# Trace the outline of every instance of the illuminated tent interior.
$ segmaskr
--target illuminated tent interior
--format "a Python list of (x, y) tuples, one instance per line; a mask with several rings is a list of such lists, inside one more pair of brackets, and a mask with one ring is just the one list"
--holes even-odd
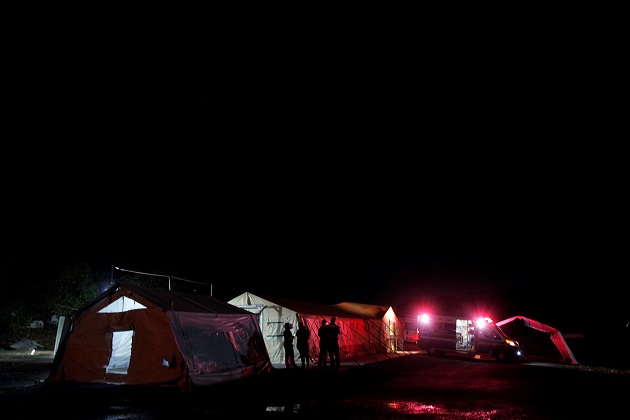
[(343, 302), (341, 303), (330, 305), (353, 315), (367, 319), (373, 325), (375, 329), (382, 329), (384, 336), (384, 340), (389, 340), (392, 350), (402, 350), (404, 335), (404, 325), (395, 313), (391, 306), (385, 306), (352, 302)]

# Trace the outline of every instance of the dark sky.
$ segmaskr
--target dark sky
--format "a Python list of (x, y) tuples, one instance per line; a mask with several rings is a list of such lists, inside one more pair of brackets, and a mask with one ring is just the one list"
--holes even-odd
[[(583, 176), (564, 165), (555, 177), (538, 165), (507, 163), (487, 176), (467, 172), (478, 161), (401, 168), (391, 162), (387, 171), (370, 172), (382, 155), (361, 166), (348, 157), (333, 165), (323, 160), (283, 164), (297, 157), (283, 156), (254, 164), (240, 162), (223, 169), (228, 173), (209, 168), (215, 176), (195, 177), (184, 172), (156, 168), (144, 178), (116, 169), (116, 186), (82, 185), (29, 202), (27, 208), (17, 205), (3, 241), (9, 254), (23, 258), (24, 276), (38, 275), (45, 282), (63, 263), (82, 259), (92, 263), (97, 277), (111, 278), (111, 265), (134, 271), (165, 274), (212, 285), (213, 295), (226, 301), (246, 291), (328, 304), (349, 301), (393, 305), (444, 297), (489, 296), (510, 299), (509, 315), (521, 314), (542, 320), (584, 316), (592, 310), (618, 314), (625, 308), (623, 294), (625, 256), (622, 235), (628, 229), (623, 217), (624, 201), (617, 193), (618, 181), (602, 182), (602, 175)], [(408, 159), (400, 159), (400, 166), (411, 165)], [(421, 160), (423, 153), (408, 151)], [(115, 270), (114, 279), (123, 273)]]
[(427, 296), (509, 293), (515, 310), (583, 314), (589, 309), (621, 311), (627, 256), (627, 167), (621, 139), (626, 131), (616, 99), (627, 86), (621, 60), (587, 43), (542, 43), (546, 49), (535, 48), (522, 38), (508, 47), (490, 38), (478, 44), (466, 38), (448, 43), (448, 48), (430, 42), (411, 50), (398, 43), (344, 44), (348, 50), (290, 49), (248, 42), (245, 49), (218, 48), (171, 56), (142, 48), (124, 53), (94, 49), (77, 62), (40, 43), (41, 56), (15, 61), (7, 115), (12, 147), (3, 152), (3, 256), (25, 268), (24, 274), (47, 280), (53, 273), (50, 267), (78, 258), (92, 262), (97, 272), (110, 272), (112, 265), (144, 272), (158, 271), (212, 285), (214, 295), (227, 300), (245, 291), (286, 296), (326, 303), (345, 301), (394, 304)]

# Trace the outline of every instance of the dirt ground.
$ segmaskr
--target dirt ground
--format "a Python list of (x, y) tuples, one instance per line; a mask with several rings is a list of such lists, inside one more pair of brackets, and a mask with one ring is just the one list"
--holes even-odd
[[(85, 386), (55, 389), (42, 382), (48, 374), (51, 360), (46, 358), (21, 360), (12, 362), (2, 359), (0, 366), (5, 388), (0, 388), (0, 410), (29, 418), (52, 415), (71, 419), (124, 418), (162, 419), (171, 418), (208, 418), (213, 416), (252, 415), (258, 418), (272, 418), (290, 416), (310, 418), (385, 419), (400, 418), (455, 419), (558, 419), (584, 417), (609, 418), (624, 408), (625, 401), (618, 394), (630, 386), (630, 372), (601, 372), (580, 367), (535, 363), (503, 364), (492, 362), (415, 354), (342, 369), (337, 372), (321, 371), (317, 369), (277, 369), (271, 373), (201, 388), (185, 395), (155, 387)], [(16, 380), (13, 376), (24, 375), (23, 379)]]
[[(150, 387), (101, 386), (93, 384), (56, 389), (46, 382), (53, 362), (54, 338), (46, 334), (29, 338), (47, 346), (42, 350), (0, 350), (0, 410), (19, 414), (27, 418), (54, 414), (63, 418), (134, 418), (155, 419), (179, 417), (192, 418), (207, 418), (212, 416), (251, 415), (264, 418), (295, 416), (311, 418), (336, 417), (370, 419), (412, 418), (443, 419), (561, 419), (578, 417), (609, 418), (624, 409), (624, 400), (618, 397), (620, 390), (630, 389), (630, 370), (583, 365), (569, 366), (532, 360), (513, 364), (416, 354), (373, 362), (362, 365), (347, 364), (338, 372), (321, 371), (315, 368), (306, 371), (278, 368), (268, 374), (220, 384), (185, 395), (170, 390)], [(61, 405), (60, 401), (85, 403)]]
[(0, 393), (7, 390), (30, 387), (36, 385), (43, 384), (49, 375), (52, 364), (52, 352), (46, 352), (49, 354), (40, 354), (31, 356), (29, 352), (19, 355), (13, 355), (9, 356), (5, 354), (7, 352), (0, 352)]

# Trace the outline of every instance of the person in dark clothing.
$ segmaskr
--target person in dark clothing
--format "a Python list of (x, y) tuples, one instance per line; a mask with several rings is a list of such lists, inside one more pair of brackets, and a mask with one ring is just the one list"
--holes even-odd
[(322, 318), (321, 325), (318, 330), (319, 344), (318, 367), (321, 368), (326, 368), (327, 366), (326, 360), (327, 358), (326, 339), (327, 341), (326, 335), (327, 321)]
[(310, 366), (309, 342), (310, 336), (310, 332), (306, 326), (302, 322), (298, 322), (298, 329), (296, 332), (297, 343), (296, 344), (298, 350), (302, 368), (309, 368)]
[(341, 334), (340, 328), (336, 323), (336, 317), (332, 317), (330, 323), (326, 328), (326, 346), (327, 350), (330, 360), (330, 367), (333, 369), (338, 370), (340, 366), (340, 352), (338, 340), (338, 336)]
[(284, 328), (285, 328), (283, 334), (284, 339), (283, 343), (285, 354), (285, 364), (286, 368), (295, 368), (294, 347), (293, 343), (294, 337), (291, 331), (292, 327), (290, 323), (285, 323)]

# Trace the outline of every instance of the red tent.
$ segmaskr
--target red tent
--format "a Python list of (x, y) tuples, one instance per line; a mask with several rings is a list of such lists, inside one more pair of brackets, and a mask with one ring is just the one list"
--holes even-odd
[[(561, 332), (554, 328), (529, 318), (519, 315), (505, 319), (495, 324), (501, 328), (516, 321), (520, 321), (524, 326), (546, 333), (560, 353), (565, 361), (575, 365), (579, 364), (565, 340)], [(516, 334), (510, 331), (509, 336), (517, 338)], [(519, 343), (526, 346), (527, 346), (527, 343)]]

